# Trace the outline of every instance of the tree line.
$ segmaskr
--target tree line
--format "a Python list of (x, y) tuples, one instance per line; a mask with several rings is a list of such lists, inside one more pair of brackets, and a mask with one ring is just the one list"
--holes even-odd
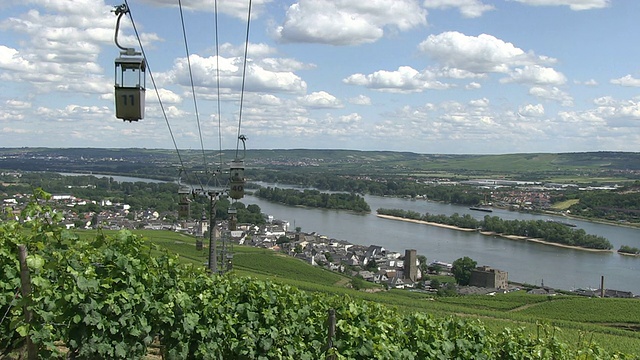
[[(34, 172), (26, 172), (15, 183), (7, 184), (0, 184), (0, 191), (10, 195), (31, 193), (33, 188), (43, 188), (52, 194), (63, 195), (71, 195), (79, 199), (87, 200), (86, 205), (75, 205), (72, 210), (78, 214), (95, 213), (114, 208), (114, 205), (101, 205), (102, 200), (109, 200), (114, 204), (119, 203), (129, 205), (132, 211), (153, 210), (159, 213), (166, 213), (177, 214), (179, 198), (178, 191), (178, 184), (171, 182), (119, 182), (110, 177), (99, 178), (91, 175), (73, 176), (66, 176), (56, 173)], [(243, 223), (263, 224), (266, 222), (259, 206), (254, 204), (245, 205), (241, 202), (235, 202), (238, 222)], [(209, 218), (209, 198), (205, 196), (189, 195), (190, 207), (189, 219), (200, 219), (204, 216)], [(223, 198), (217, 201), (215, 218), (223, 220), (228, 219), (228, 208), (232, 205), (228, 199)], [(174, 215), (166, 215), (170, 220)]]
[(640, 181), (633, 184), (617, 190), (605, 191), (592, 191), (580, 192), (578, 195), (580, 201), (569, 208), (571, 213), (589, 218), (597, 218), (617, 221), (636, 222), (640, 222)]
[(317, 190), (307, 190), (301, 191), (293, 189), (286, 189), (267, 187), (260, 187), (253, 195), (268, 200), (294, 206), (304, 206), (320, 208), (332, 209), (349, 210), (359, 212), (370, 212), (370, 208), (362, 196), (351, 193), (323, 193)]
[(414, 211), (398, 209), (386, 209), (382, 208), (377, 210), (378, 214), (449, 225), (469, 229), (492, 232), (505, 235), (511, 235), (542, 239), (546, 241), (571, 246), (575, 246), (593, 249), (608, 250), (613, 248), (612, 244), (603, 236), (588, 234), (582, 229), (573, 229), (555, 222), (540, 220), (505, 220), (495, 216), (486, 215), (482, 220), (478, 220), (467, 214), (461, 216), (457, 213), (450, 216), (429, 214), (430, 213), (421, 214)]
[(267, 171), (262, 171), (258, 173), (251, 173), (251, 180), (256, 181), (261, 181), (269, 183), (284, 183), (323, 190), (375, 195), (380, 196), (392, 196), (411, 197), (424, 196), (431, 200), (464, 205), (474, 205), (480, 203), (484, 198), (484, 193), (470, 186), (459, 185), (453, 186), (449, 185), (425, 184), (415, 180), (401, 179), (395, 176), (387, 176), (374, 179), (369, 177), (349, 174), (315, 173), (311, 176), (307, 173)]

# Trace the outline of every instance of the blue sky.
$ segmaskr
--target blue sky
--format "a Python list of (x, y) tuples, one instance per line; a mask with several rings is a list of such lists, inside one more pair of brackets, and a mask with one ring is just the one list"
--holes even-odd
[[(636, 41), (640, 31), (640, 1), (626, 0), (297, 0), (253, 0), (241, 133), (248, 137), (248, 149), (318, 148), (479, 154), (492, 153), (607, 151), (640, 151), (640, 49)], [(165, 121), (154, 87), (147, 76), (147, 102), (145, 119), (131, 123), (115, 118), (113, 88), (114, 60), (119, 54), (113, 40), (116, 16), (110, 12), (115, 4), (98, 0), (4, 0), (0, 5), (0, 147), (122, 147), (173, 148), (172, 133), (179, 149), (235, 148), (238, 129), (240, 90), (249, 0), (217, 0), (219, 45), (216, 50), (213, 0), (182, 0), (183, 12), (198, 111), (196, 115), (177, 0), (129, 0), (131, 15), (137, 27), (167, 116)], [(138, 47), (130, 18), (124, 18), (121, 27), (120, 42)], [(220, 99), (218, 95), (216, 64), (220, 64)]]

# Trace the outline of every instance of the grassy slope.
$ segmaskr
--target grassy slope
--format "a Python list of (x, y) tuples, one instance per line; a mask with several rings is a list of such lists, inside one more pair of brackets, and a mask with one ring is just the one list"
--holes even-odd
[[(528, 295), (521, 292), (495, 296), (471, 296), (447, 298), (434, 298), (423, 293), (400, 290), (373, 292), (356, 291), (348, 287), (349, 278), (305, 263), (299, 260), (281, 255), (270, 250), (236, 246), (234, 250), (234, 275), (247, 276), (289, 284), (308, 291), (315, 291), (378, 302), (395, 307), (402, 311), (424, 311), (439, 317), (453, 315), (481, 319), (489, 329), (498, 332), (506, 328), (524, 328), (534, 336), (538, 330), (537, 323), (552, 324), (560, 329), (558, 336), (570, 345), (588, 339), (611, 351), (617, 350), (633, 354), (640, 354), (640, 334), (637, 330), (640, 325), (640, 301), (632, 299), (598, 299), (564, 296), (549, 297)], [(165, 231), (135, 231), (152, 242), (179, 254), (183, 262), (201, 265), (206, 261), (207, 251), (195, 251), (195, 241), (193, 237)], [(635, 327), (636, 331), (623, 330), (619, 327)], [(83, 236), (93, 236), (94, 232), (82, 232)]]

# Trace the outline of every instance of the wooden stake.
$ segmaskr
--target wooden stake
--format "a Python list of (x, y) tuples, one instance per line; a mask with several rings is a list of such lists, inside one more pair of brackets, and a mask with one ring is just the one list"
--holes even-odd
[[(27, 249), (25, 245), (18, 245), (19, 249), (19, 260), (21, 275), (21, 290), (23, 301), (23, 310), (26, 324), (31, 328), (33, 313), (29, 308), (31, 297), (30, 275), (26, 260), (27, 258)], [(28, 355), (27, 360), (33, 360), (37, 359), (37, 350), (35, 345), (32, 341), (29, 333), (26, 338), (26, 343)]]

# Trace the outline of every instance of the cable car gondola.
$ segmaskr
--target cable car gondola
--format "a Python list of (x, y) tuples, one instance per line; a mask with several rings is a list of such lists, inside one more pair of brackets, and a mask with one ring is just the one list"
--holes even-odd
[(115, 97), (116, 117), (125, 121), (131, 122), (140, 120), (144, 118), (146, 75), (145, 77), (146, 63), (140, 52), (136, 52), (134, 48), (125, 48), (118, 43), (118, 34), (121, 17), (129, 11), (124, 3), (113, 10), (118, 17), (117, 20), (114, 40), (117, 46), (122, 50), (119, 57), (115, 59)]

